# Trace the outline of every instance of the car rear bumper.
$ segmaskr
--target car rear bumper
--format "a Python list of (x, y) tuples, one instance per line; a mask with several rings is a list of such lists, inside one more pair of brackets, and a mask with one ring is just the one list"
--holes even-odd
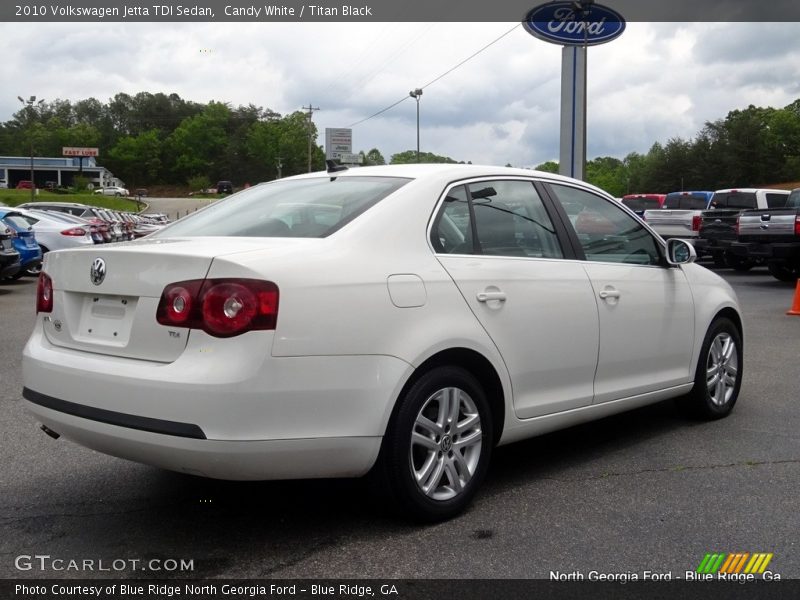
[(739, 256), (746, 257), (773, 259), (791, 259), (800, 258), (800, 242), (792, 243), (764, 243), (736, 242), (731, 245), (732, 252)]
[(393, 404), (413, 367), (398, 358), (383, 356), (270, 357), (264, 336), (252, 335), (248, 341), (242, 340), (243, 354), (233, 357), (202, 353), (203, 337), (198, 334), (178, 360), (168, 364), (104, 356), (53, 346), (46, 339), (39, 324), (25, 348), (23, 358), (26, 409), (51, 430), (82, 445), (115, 456), (178, 471), (224, 479), (274, 479), (359, 476), (367, 472), (376, 459)]

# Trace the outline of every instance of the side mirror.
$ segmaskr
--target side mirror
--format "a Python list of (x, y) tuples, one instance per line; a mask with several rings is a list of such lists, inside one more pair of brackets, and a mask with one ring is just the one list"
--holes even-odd
[(674, 238), (667, 241), (667, 262), (673, 266), (695, 262), (697, 256), (696, 252), (692, 244), (685, 240)]

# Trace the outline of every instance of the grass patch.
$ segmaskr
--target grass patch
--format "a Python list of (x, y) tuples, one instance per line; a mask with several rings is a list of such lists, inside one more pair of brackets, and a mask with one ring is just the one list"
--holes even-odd
[[(41, 188), (33, 201), (38, 202), (72, 202), (121, 211), (132, 212), (138, 212), (139, 208), (135, 199), (128, 199), (109, 196), (97, 195), (87, 192), (54, 193)], [(30, 190), (0, 189), (0, 203), (13, 207), (31, 201)]]

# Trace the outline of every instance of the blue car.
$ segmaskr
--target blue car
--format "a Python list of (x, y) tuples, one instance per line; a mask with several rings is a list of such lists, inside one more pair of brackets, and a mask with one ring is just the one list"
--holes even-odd
[(30, 223), (11, 208), (0, 208), (0, 220), (8, 227), (13, 230), (16, 234), (12, 241), (14, 249), (19, 253), (21, 266), (18, 272), (5, 278), (17, 279), (26, 274), (37, 274), (40, 269), (43, 253), (37, 242)]

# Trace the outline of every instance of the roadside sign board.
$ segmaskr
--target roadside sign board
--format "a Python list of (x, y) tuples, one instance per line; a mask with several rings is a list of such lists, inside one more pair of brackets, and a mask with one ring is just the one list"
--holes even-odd
[(325, 132), (326, 138), (325, 148), (326, 150), (326, 159), (336, 159), (341, 160), (341, 154), (352, 154), (352, 129), (336, 128), (326, 128)]
[(62, 147), (62, 156), (85, 157), (97, 157), (99, 154), (99, 149), (95, 147)]
[(585, 46), (602, 44), (611, 41), (623, 33), (626, 23), (623, 17), (616, 11), (600, 4), (563, 1), (557, 1), (540, 5), (529, 12), (523, 24), (528, 33), (545, 41), (566, 46)]
[(339, 159), (340, 163), (345, 164), (359, 164), (362, 162), (362, 158), (361, 154), (347, 153), (341, 153)]

